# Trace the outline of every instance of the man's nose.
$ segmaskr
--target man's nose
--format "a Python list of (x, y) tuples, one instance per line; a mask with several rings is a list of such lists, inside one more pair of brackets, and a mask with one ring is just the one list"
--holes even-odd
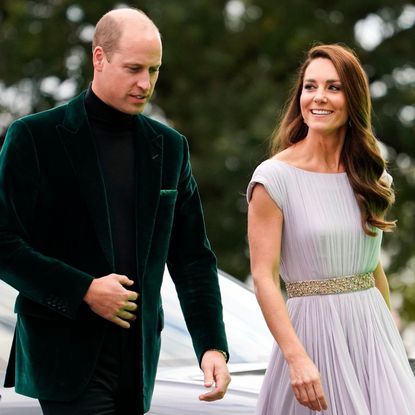
[(150, 79), (150, 75), (148, 71), (142, 71), (139, 75), (136, 82), (137, 86), (141, 89), (145, 91), (147, 91), (149, 90), (151, 86)]

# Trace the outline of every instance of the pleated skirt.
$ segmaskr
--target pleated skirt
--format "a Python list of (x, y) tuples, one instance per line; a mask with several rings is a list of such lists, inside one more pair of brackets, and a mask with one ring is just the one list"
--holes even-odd
[[(363, 291), (341, 294), (291, 298), (286, 303), (295, 330), (311, 358), (319, 369), (326, 398), (328, 402), (328, 409), (318, 413), (328, 415), (415, 415), (415, 378), (411, 370), (399, 332), (379, 290), (374, 288)], [(317, 413), (299, 404), (292, 390), (288, 367), (279, 347), (275, 343), (260, 393), (256, 415), (309, 415)]]

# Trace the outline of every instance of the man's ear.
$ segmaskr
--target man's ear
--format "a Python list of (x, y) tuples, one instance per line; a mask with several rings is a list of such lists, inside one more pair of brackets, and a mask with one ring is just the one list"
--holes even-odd
[(101, 46), (97, 46), (93, 51), (93, 65), (95, 70), (98, 71), (102, 71), (102, 69), (104, 62), (105, 58), (105, 54)]

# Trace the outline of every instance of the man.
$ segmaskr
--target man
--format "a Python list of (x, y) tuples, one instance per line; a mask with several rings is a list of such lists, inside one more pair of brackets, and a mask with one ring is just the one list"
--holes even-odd
[(0, 158), (0, 269), (2, 278), (19, 291), (15, 309), (18, 314), (15, 336), (5, 383), (25, 395), (38, 398), (45, 415), (140, 414), (149, 411), (160, 347), (160, 332), (163, 326), (163, 312), (160, 295), (163, 270), (166, 263), (174, 281), (200, 366), (204, 372), (205, 386), (213, 389), (200, 396), (200, 400), (211, 401), (224, 397), (230, 378), (226, 365), (227, 347), (215, 259), (206, 236), (200, 201), (189, 163), (187, 141), (178, 132), (141, 114), (153, 92), (161, 63), (162, 49), (159, 31), (151, 20), (139, 10), (129, 8), (110, 11), (97, 24), (93, 45), (94, 76), (91, 87), (66, 105), (17, 120), (9, 129)]

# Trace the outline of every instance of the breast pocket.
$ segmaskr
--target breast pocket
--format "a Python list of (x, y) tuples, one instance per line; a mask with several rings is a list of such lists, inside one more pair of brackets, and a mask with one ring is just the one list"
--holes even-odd
[(174, 204), (177, 198), (177, 193), (178, 193), (176, 189), (161, 189), (160, 192), (160, 203), (165, 203), (169, 204), (173, 203)]
[(174, 211), (177, 198), (177, 190), (173, 189), (169, 189), (165, 190), (161, 190), (160, 195), (158, 211), (157, 219), (160, 225), (166, 230), (171, 228), (172, 223), (174, 215)]
[(158, 213), (159, 218), (166, 219), (172, 219), (177, 198), (177, 190), (173, 189), (161, 190), (160, 195)]

